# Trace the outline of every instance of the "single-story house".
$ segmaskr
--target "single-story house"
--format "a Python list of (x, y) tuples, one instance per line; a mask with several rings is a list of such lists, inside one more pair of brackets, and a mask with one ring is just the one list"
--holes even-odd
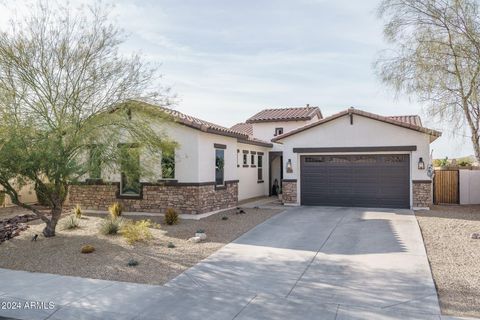
[(101, 179), (89, 180), (87, 176), (84, 183), (71, 186), (69, 200), (71, 204), (79, 204), (86, 209), (105, 210), (113, 201), (121, 202), (127, 211), (163, 212), (169, 206), (183, 213), (198, 214), (235, 207), (240, 200), (281, 193), (284, 205), (316, 205), (407, 208), (428, 207), (432, 201), (432, 183), (426, 169), (430, 161), (430, 143), (440, 136), (440, 132), (423, 127), (419, 116), (402, 116), (386, 117), (351, 108), (331, 116), (324, 118), (319, 108), (308, 105), (304, 107), (267, 109), (259, 112), (245, 121), (228, 128), (186, 115), (175, 110), (163, 108), (174, 120), (163, 127), (169, 136), (179, 144), (173, 155), (164, 156), (158, 163), (158, 175), (154, 177), (140, 177), (139, 189), (129, 188), (121, 172), (102, 174)]

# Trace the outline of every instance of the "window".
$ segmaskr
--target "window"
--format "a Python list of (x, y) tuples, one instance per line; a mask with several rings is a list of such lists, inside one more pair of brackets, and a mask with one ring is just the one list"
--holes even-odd
[(251, 157), (251, 166), (254, 166), (255, 164), (255, 155), (253, 154), (252, 153), (250, 159)]
[(243, 165), (245, 165), (243, 166), (248, 165), (248, 158), (247, 153), (243, 153)]
[(88, 168), (89, 178), (92, 179), (101, 179), (101, 154), (100, 156), (101, 151), (98, 145), (91, 145), (89, 149), (89, 157)]
[(257, 170), (258, 174), (257, 179), (259, 181), (263, 181), (263, 155), (258, 155), (257, 165), (258, 169)]
[(162, 179), (174, 179), (175, 177), (175, 153), (174, 149), (169, 151), (163, 151), (162, 154), (161, 164), (162, 174)]
[(215, 182), (217, 186), (222, 185), (224, 185), (224, 150), (222, 149), (216, 149), (215, 152)]
[(121, 173), (120, 194), (128, 196), (136, 196), (140, 195), (141, 188), (140, 181), (140, 156), (139, 149), (132, 145), (120, 145), (120, 165)]
[(283, 134), (283, 128), (279, 127), (281, 128), (275, 128), (275, 136)]

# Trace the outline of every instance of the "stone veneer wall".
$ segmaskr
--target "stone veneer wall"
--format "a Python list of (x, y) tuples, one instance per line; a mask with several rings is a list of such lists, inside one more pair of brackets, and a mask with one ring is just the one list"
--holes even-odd
[(413, 207), (427, 207), (431, 206), (433, 202), (432, 195), (432, 182), (428, 180), (416, 180), (412, 181), (413, 187)]
[(138, 197), (129, 198), (124, 196), (119, 196), (119, 183), (105, 184), (91, 184), (71, 185), (69, 189), (69, 204), (72, 206), (78, 204), (83, 208), (87, 210), (96, 210), (105, 211), (113, 202), (117, 202), (121, 203), (125, 211), (150, 212), (158, 212), (162, 213), (168, 208), (173, 208), (182, 213), (199, 214), (228, 208), (236, 206), (238, 201), (238, 181), (226, 181), (225, 186), (217, 187), (212, 183), (199, 184), (189, 183), (143, 184), (142, 189), (142, 194)]
[(285, 204), (296, 204), (297, 202), (297, 181), (295, 180), (284, 180), (286, 179), (282, 180), (282, 202)]

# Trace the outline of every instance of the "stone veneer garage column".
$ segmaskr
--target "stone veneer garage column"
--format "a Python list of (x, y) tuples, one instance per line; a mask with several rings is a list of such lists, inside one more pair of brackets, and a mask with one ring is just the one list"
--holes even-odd
[(297, 180), (295, 179), (283, 179), (282, 182), (282, 202), (285, 204), (297, 204)]
[(433, 204), (432, 195), (432, 180), (413, 180), (412, 182), (413, 206), (415, 208), (424, 208), (429, 207)]

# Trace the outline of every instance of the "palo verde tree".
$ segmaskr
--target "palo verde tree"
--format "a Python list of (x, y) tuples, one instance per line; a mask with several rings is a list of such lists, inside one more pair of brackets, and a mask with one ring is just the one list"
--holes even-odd
[(459, 132), (467, 123), (476, 158), (480, 161), (480, 48), (480, 21), (478, 0), (383, 0), (379, 8), (379, 16), (385, 20), (384, 33), (387, 40), (392, 46), (390, 50), (384, 51), (376, 63), (376, 69), (382, 81), (399, 92), (410, 94), (426, 104), (430, 115), (447, 122)]
[[(29, 15), (11, 21), (9, 28), (0, 32), (0, 184), (15, 204), (31, 210), (46, 223), (43, 233), (46, 237), (54, 236), (56, 226), (61, 214), (70, 184), (101, 166), (113, 168), (121, 161), (126, 162), (121, 156), (124, 151), (118, 146), (123, 142), (134, 142), (136, 149), (145, 154), (155, 154), (162, 150), (171, 149), (175, 144), (162, 131), (153, 128), (152, 123), (168, 120), (166, 114), (153, 105), (139, 102), (146, 100), (164, 104), (167, 100), (167, 90), (158, 88), (158, 76), (156, 67), (143, 61), (141, 56), (134, 54), (127, 57), (119, 53), (119, 46), (124, 40), (124, 34), (109, 21), (109, 11), (98, 5), (73, 10), (58, 3), (41, 2), (32, 7)], [(26, 183), (34, 183), (37, 190), (50, 204), (51, 212), (47, 214), (23, 202), (18, 193), (18, 188)]]

